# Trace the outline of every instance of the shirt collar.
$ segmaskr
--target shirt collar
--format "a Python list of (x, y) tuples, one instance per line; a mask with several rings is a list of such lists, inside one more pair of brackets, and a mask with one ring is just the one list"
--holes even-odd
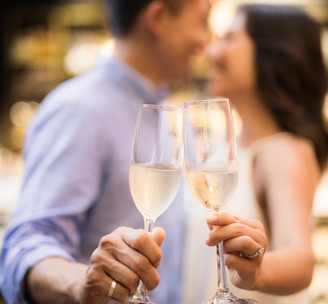
[(108, 76), (120, 86), (124, 89), (128, 89), (135, 94), (138, 99), (143, 103), (154, 104), (158, 104), (169, 95), (169, 91), (168, 87), (162, 87), (158, 88), (148, 79), (138, 71), (131, 66), (121, 60), (117, 56), (113, 55), (111, 57), (107, 57), (101, 56), (98, 60), (97, 66), (101, 68), (105, 68), (109, 72)]

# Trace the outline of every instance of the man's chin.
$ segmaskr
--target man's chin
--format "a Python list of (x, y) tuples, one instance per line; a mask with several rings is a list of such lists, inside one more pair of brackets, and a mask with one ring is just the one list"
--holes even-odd
[(224, 85), (223, 87), (217, 79), (214, 81), (209, 81), (208, 85), (207, 86), (208, 93), (213, 96), (227, 96), (228, 94), (227, 90), (225, 90)]
[(174, 82), (181, 81), (187, 78), (189, 74), (188, 71), (189, 73), (188, 69), (184, 69), (182, 70), (176, 70), (175, 72), (170, 74), (168, 78), (170, 79), (168, 80)]

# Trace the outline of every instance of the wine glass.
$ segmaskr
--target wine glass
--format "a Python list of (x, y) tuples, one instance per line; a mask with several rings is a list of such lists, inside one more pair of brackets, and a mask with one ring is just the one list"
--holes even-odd
[[(229, 101), (226, 97), (214, 99), (185, 102), (184, 107), (184, 142), (185, 160), (187, 179), (191, 191), (197, 200), (207, 209), (213, 212), (217, 212), (227, 203), (237, 184), (238, 176), (238, 163), (233, 121)], [(203, 303), (204, 304), (253, 303), (258, 303), (257, 301), (249, 299), (240, 299), (231, 293), (228, 286), (225, 268), (223, 252), (223, 243), (221, 240), (217, 247), (217, 251), (219, 264), (218, 279), (218, 288), (213, 298)]]
[[(154, 226), (156, 220), (171, 204), (178, 190), (182, 170), (183, 152), (182, 127), (182, 109), (161, 105), (142, 104), (139, 109), (135, 130), (130, 164), (129, 179), (130, 190), (136, 206), (144, 218), (144, 227), (147, 232), (151, 232)], [(153, 303), (150, 298), (148, 292), (141, 281), (135, 295), (129, 301), (129, 303)]]

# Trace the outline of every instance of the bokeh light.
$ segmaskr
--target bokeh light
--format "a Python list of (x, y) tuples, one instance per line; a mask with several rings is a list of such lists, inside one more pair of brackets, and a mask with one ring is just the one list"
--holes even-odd
[(9, 115), (12, 125), (9, 132), (10, 141), (13, 149), (19, 151), (22, 149), (25, 135), (26, 129), (34, 115), (39, 105), (37, 102), (29, 101), (18, 101), (13, 104), (10, 109)]

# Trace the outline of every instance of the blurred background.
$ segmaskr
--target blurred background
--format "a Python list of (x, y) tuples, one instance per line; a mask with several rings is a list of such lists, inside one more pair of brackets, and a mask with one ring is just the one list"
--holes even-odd
[[(0, 3), (0, 246), (5, 228), (18, 196), (23, 170), (21, 154), (26, 128), (45, 95), (57, 85), (64, 80), (84, 72), (91, 68), (101, 52), (109, 53), (113, 45), (111, 34), (108, 28), (104, 0), (5, 0)], [(312, 287), (313, 303), (328, 303), (328, 298), (326, 287), (328, 274), (328, 178), (326, 173), (318, 189), (313, 210), (314, 226), (313, 239), (318, 261)], [(304, 8), (322, 25), (322, 45), (328, 69), (328, 0), (275, 0), (267, 1), (218, 0), (213, 2), (209, 25), (213, 28), (223, 32), (232, 16), (231, 2), (249, 3), (254, 2), (295, 5)], [(175, 88), (176, 96), (182, 100), (193, 94), (200, 92), (207, 78), (207, 68), (206, 61), (201, 56), (194, 60), (188, 79)], [(326, 114), (328, 119), (328, 101)]]

